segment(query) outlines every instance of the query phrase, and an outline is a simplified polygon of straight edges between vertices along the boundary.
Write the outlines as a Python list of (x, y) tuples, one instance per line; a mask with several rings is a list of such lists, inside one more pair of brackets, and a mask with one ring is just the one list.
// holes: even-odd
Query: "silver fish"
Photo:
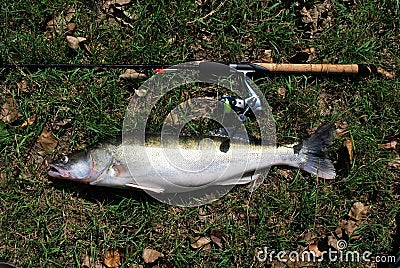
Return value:
[[(299, 168), (324, 179), (332, 179), (336, 176), (334, 166), (325, 153), (326, 147), (330, 145), (335, 132), (333, 125), (323, 125), (309, 138), (300, 144), (268, 148), (264, 148), (267, 153), (262, 155), (262, 160), (256, 144), (243, 149), (243, 154), (248, 158), (232, 157), (228, 139), (221, 137), (209, 137), (213, 140), (211, 147), (215, 149), (215, 144), (219, 145), (217, 150), (210, 154), (208, 150), (211, 146), (205, 145), (191, 137), (181, 137), (179, 148), (169, 148), (161, 147), (159, 139), (147, 136), (146, 152), (152, 162), (150, 166), (123, 152), (138, 149), (128, 144), (115, 145), (111, 144), (104, 144), (84, 152), (80, 152), (61, 158), (59, 162), (51, 164), (48, 176), (85, 183), (92, 185), (122, 188), (135, 188), (157, 193), (169, 193), (186, 192), (205, 185), (220, 186), (254, 183), (257, 179), (258, 174), (251, 174), (256, 170), (263, 170), (275, 165), (285, 165)], [(188, 169), (197, 168), (195, 161), (190, 161), (193, 156), (206, 153), (205, 159), (212, 164), (199, 168), (200, 172), (187, 172), (183, 169), (177, 168), (166, 159), (166, 150), (169, 155), (182, 154), (182, 164), (189, 165)], [(242, 149), (239, 145), (234, 153), (240, 155)], [(241, 164), (246, 159), (246, 165)], [(149, 144), (154, 140), (155, 144)]]

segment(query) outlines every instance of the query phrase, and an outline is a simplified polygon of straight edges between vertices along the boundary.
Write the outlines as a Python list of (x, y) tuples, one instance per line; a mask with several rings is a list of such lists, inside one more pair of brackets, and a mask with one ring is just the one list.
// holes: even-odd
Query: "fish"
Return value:
[[(175, 143), (171, 146), (161, 146), (160, 137), (146, 136), (146, 144), (142, 147), (124, 143), (117, 144), (105, 143), (84, 151), (79, 151), (68, 156), (64, 156), (56, 162), (50, 164), (49, 177), (79, 182), (97, 186), (143, 190), (155, 193), (182, 193), (208, 186), (229, 186), (256, 183), (263, 171), (273, 166), (283, 165), (301, 169), (320, 178), (330, 180), (336, 178), (335, 169), (325, 150), (331, 145), (335, 134), (335, 127), (331, 124), (326, 124), (318, 128), (309, 138), (298, 144), (277, 146), (264, 148), (263, 145), (253, 143), (249, 145), (233, 144), (231, 138), (223, 135), (214, 135), (200, 140), (188, 135), (180, 137), (179, 143)], [(177, 162), (171, 164), (168, 156), (174, 157), (179, 155)], [(260, 148), (265, 151), (260, 155)], [(181, 164), (178, 169), (176, 163)], [(195, 159), (201, 159), (200, 163)]]

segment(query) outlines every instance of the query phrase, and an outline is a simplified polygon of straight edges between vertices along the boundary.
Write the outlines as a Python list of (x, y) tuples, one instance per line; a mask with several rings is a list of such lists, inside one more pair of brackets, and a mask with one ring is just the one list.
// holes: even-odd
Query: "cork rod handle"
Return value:
[(342, 74), (358, 74), (360, 71), (360, 65), (356, 64), (342, 64), (344, 65), (338, 64), (286, 64), (264, 63), (253, 63), (263, 67), (267, 69), (273, 73), (311, 73)]

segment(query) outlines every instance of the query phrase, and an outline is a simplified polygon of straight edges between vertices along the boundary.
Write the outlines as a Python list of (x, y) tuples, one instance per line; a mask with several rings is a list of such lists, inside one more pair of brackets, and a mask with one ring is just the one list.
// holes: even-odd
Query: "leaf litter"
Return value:
[(52, 153), (57, 146), (58, 145), (58, 141), (54, 134), (46, 128), (44, 128), (39, 136), (37, 141), (35, 147), (40, 155), (44, 155), (47, 154)]
[(127, 69), (124, 73), (119, 76), (119, 78), (124, 79), (128, 79), (132, 80), (139, 79), (143, 79), (147, 77), (145, 74), (137, 72), (136, 70), (132, 69)]
[(103, 13), (100, 17), (100, 19), (104, 17), (110, 22), (113, 23), (117, 22), (124, 26), (128, 27), (133, 28), (132, 22), (138, 19), (138, 15), (134, 13), (130, 7), (131, 5), (131, 0), (107, 0), (100, 3), (100, 8)]
[[(329, 248), (332, 248), (339, 252), (345, 248), (342, 243), (348, 241), (350, 238), (354, 240), (360, 238), (360, 236), (354, 236), (353, 234), (359, 225), (360, 226), (362, 224), (362, 220), (366, 217), (369, 207), (360, 202), (355, 202), (352, 206), (347, 215), (348, 218), (340, 221), (337, 226), (334, 232), (330, 232), (329, 234), (318, 237), (308, 230), (300, 236), (299, 252), (302, 252), (298, 255), (302, 257), (308, 256), (302, 253), (306, 251), (313, 252), (317, 258), (321, 257)], [(295, 263), (291, 263), (290, 267), (309, 266), (308, 260), (303, 259), (299, 259), (299, 262)]]
[(103, 261), (104, 265), (109, 268), (118, 268), (121, 264), (121, 256), (118, 250), (110, 250), (106, 252), (106, 255)]
[(317, 35), (330, 27), (331, 27), (334, 14), (336, 8), (334, 3), (330, 0), (325, 0), (325, 1), (318, 3), (311, 4), (306, 1), (301, 1), (301, 3), (297, 3), (297, 8), (299, 17), (306, 34), (311, 38), (315, 37)]
[(346, 148), (348, 153), (350, 165), (353, 162), (354, 156), (353, 141), (350, 139), (346, 139), (348, 140), (345, 140), (343, 144), (345, 148)]
[(0, 115), (0, 120), (1, 120), (5, 123), (12, 123), (14, 122), (22, 116), (20, 112), (18, 111), (16, 101), (12, 98), (10, 97), (6, 99), (4, 104), (1, 106)]
[(149, 264), (152, 263), (156, 262), (159, 258), (163, 257), (164, 255), (156, 250), (148, 248), (145, 248), (143, 252), (142, 259), (143, 257), (144, 262)]
[(397, 139), (393, 139), (383, 144), (377, 144), (381, 147), (387, 149), (392, 150), (392, 159), (386, 164), (391, 168), (400, 171), (400, 144)]
[(70, 48), (75, 50), (79, 48), (81, 42), (83, 42), (87, 40), (86, 38), (82, 37), (76, 37), (67, 35), (66, 38), (67, 44)]
[(74, 7), (70, 7), (67, 11), (63, 12), (49, 20), (46, 24), (45, 29), (47, 31), (51, 31), (56, 33), (57, 34), (62, 34), (62, 33), (67, 31), (71, 32), (71, 31), (75, 30), (76, 26), (73, 20), (75, 16), (76, 11)]

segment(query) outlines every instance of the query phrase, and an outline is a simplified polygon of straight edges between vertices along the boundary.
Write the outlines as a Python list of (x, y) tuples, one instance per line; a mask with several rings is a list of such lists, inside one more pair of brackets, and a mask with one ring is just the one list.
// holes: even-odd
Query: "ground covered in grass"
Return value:
[[(346, 247), (342, 251), (372, 252), (371, 261), (324, 261), (318, 264), (328, 267), (375, 267), (378, 257), (396, 255), (400, 243), (399, 218), (400, 170), (399, 150), (400, 130), (400, 86), (398, 78), (390, 79), (381, 75), (365, 77), (345, 77), (294, 75), (277, 75), (260, 78), (256, 82), (268, 101), (276, 121), (279, 144), (298, 142), (322, 123), (335, 122), (341, 132), (329, 153), (336, 164), (338, 174), (334, 181), (323, 181), (296, 169), (273, 167), (261, 187), (251, 195), (245, 187), (237, 187), (220, 200), (198, 208), (178, 208), (161, 203), (140, 192), (98, 188), (50, 179), (46, 174), (49, 163), (61, 153), (66, 154), (120, 135), (126, 105), (143, 80), (121, 80), (122, 69), (0, 69), (0, 160), (0, 260), (12, 261), (23, 267), (184, 267), (294, 267), (313, 264), (302, 261), (281, 263), (277, 258), (258, 260), (264, 251), (312, 251), (316, 253), (337, 247), (337, 241), (345, 241)], [(5, 0), (0, 11), (0, 63), (161, 63), (168, 64), (199, 60), (226, 62), (252, 62), (370, 63), (399, 74), (400, 28), (399, 1), (349, 0), (302, 1), (152, 1), (75, 1), (13, 1)], [(158, 124), (149, 124), (157, 131)]]

